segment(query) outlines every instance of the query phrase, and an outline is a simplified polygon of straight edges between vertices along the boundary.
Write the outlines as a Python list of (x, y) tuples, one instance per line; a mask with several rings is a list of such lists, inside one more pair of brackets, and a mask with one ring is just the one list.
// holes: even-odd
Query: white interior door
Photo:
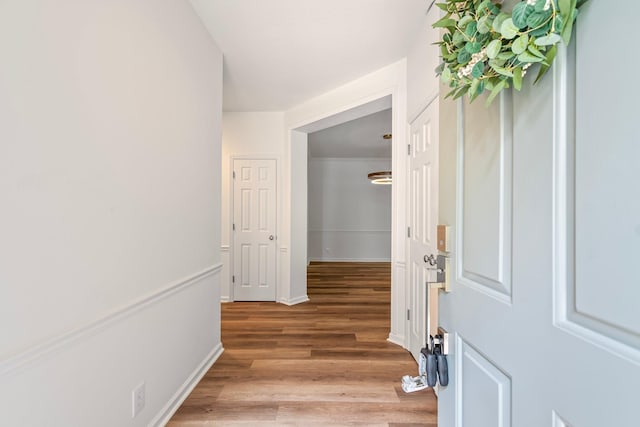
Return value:
[[(432, 335), (437, 327), (437, 291), (430, 292), (427, 283), (435, 278), (434, 266), (428, 260), (434, 261), (437, 254), (437, 244), (436, 239), (438, 215), (438, 131), (439, 124), (438, 115), (438, 100), (436, 98), (410, 125), (410, 175), (409, 179), (410, 193), (409, 237), (410, 243), (410, 282), (408, 309), (409, 350), (417, 361), (421, 349), (424, 345), (428, 329)], [(427, 292), (436, 298), (430, 298), (431, 311), (426, 308)]]
[(276, 161), (272, 159), (234, 159), (233, 164), (233, 234), (233, 275), (234, 301), (275, 301), (276, 295)]
[(580, 11), (576, 35), (567, 56), (562, 50), (552, 71), (537, 87), (526, 87), (519, 93), (508, 92), (487, 110), (481, 101), (470, 105), (441, 100), (441, 159), (449, 159), (439, 166), (456, 174), (441, 173), (441, 221), (452, 224), (456, 235), (451, 254), (455, 271), (450, 293), (440, 295), (440, 323), (451, 334), (450, 385), (439, 389), (439, 426), (490, 427), (566, 427), (639, 426), (638, 405), (640, 398), (640, 269), (640, 189), (640, 130), (632, 118), (637, 99), (611, 83), (623, 81), (629, 70), (610, 66), (604, 73), (601, 64), (612, 64), (629, 52), (626, 46), (600, 35), (600, 29), (616, 27), (616, 40), (632, 38), (640, 3), (628, 0), (615, 3), (590, 0)]

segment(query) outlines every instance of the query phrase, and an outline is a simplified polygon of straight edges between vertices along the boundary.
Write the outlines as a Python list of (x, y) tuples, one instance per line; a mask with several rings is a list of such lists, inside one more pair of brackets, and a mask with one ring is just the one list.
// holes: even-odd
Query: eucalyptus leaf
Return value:
[(514, 24), (518, 29), (524, 29), (527, 25), (527, 20), (529, 16), (534, 12), (534, 8), (532, 6), (528, 5), (526, 1), (522, 1), (515, 5), (512, 11), (512, 20)]
[(550, 20), (549, 22), (548, 22), (544, 25), (543, 26), (530, 31), (530, 33), (529, 33), (531, 37), (539, 37), (545, 35), (551, 31), (552, 24)]
[(506, 39), (510, 40), (514, 38), (518, 33), (519, 29), (515, 26), (511, 18), (507, 18), (502, 24), (500, 30), (501, 35)]
[(485, 80), (483, 79), (482, 78), (479, 82), (477, 90), (478, 95), (479, 95), (484, 91), (485, 85)]
[(462, 65), (467, 64), (471, 59), (471, 54), (467, 51), (464, 48), (462, 51), (461, 49), (457, 56), (457, 62)]
[(502, 43), (500, 39), (493, 39), (488, 45), (486, 49), (486, 53), (488, 58), (492, 59), (497, 57), (502, 47)]
[(534, 43), (539, 46), (546, 46), (553, 45), (557, 43), (562, 40), (561, 36), (555, 33), (551, 33), (547, 35), (542, 37), (537, 38)]
[(555, 29), (557, 33), (559, 31), (561, 34), (564, 28), (565, 21), (563, 17), (560, 15), (556, 15), (555, 20)]
[(467, 24), (474, 21), (474, 20), (473, 16), (469, 15), (464, 15), (458, 22), (458, 28), (462, 29), (466, 27)]
[(491, 78), (493, 79), (486, 80), (482, 80), (482, 81), (484, 84), (484, 89), (490, 91), (493, 89), (494, 85), (493, 80), (495, 79)]
[(482, 47), (481, 43), (477, 42), (468, 42), (465, 46), (465, 50), (471, 54), (477, 53), (481, 51)]
[(477, 29), (477, 31), (481, 34), (485, 34), (489, 32), (491, 28), (491, 24), (490, 17), (488, 16), (484, 16), (478, 20)]
[(545, 58), (545, 54), (544, 54), (532, 43), (530, 43), (527, 48), (528, 51), (534, 55), (544, 59)]
[(511, 47), (511, 48), (514, 53), (514, 54), (518, 55), (524, 52), (527, 48), (528, 42), (529, 42), (529, 38), (527, 34), (523, 34), (517, 38), (513, 43)]
[(446, 45), (441, 45), (440, 48), (440, 53), (442, 57), (444, 57), (448, 55), (448, 53), (449, 53)]
[(538, 74), (534, 80), (534, 84), (541, 80), (546, 73), (550, 67), (557, 53), (557, 45), (553, 45), (547, 52), (545, 60), (545, 63), (541, 64)]
[(459, 98), (466, 94), (469, 88), (469, 86), (464, 86), (458, 90), (453, 97), (454, 100)]
[(502, 52), (498, 54), (497, 59), (504, 61), (507, 61), (511, 59), (515, 56), (512, 51), (505, 51), (507, 52)]
[(464, 34), (458, 31), (457, 31), (453, 33), (453, 35), (452, 39), (455, 46), (459, 46), (463, 45), (466, 41), (467, 40)]
[(501, 11), (494, 19), (492, 25), (493, 30), (499, 33), (500, 33), (501, 27), (504, 21), (508, 18), (509, 18), (509, 14), (502, 12)]
[(536, 28), (540, 26), (545, 23), (545, 21), (549, 20), (551, 16), (551, 12), (547, 13), (543, 12), (532, 12), (526, 19), (526, 26), (532, 28)]
[[(508, 61), (497, 59), (492, 59), (488, 61), (489, 65), (493, 67), (493, 66), (504, 67), (507, 62)], [(512, 53), (512, 57), (514, 57)]]
[(577, 15), (577, 11), (575, 8), (576, 0), (571, 0), (571, 8), (572, 6), (571, 12), (568, 17), (565, 17), (566, 23), (562, 31), (562, 38), (566, 44), (569, 44), (571, 36), (574, 22)]
[(513, 72), (513, 86), (516, 90), (520, 91), (522, 87), (523, 69), (520, 67), (516, 67)]
[(445, 99), (453, 96), (458, 89), (457, 87), (453, 89), (445, 95)]
[(474, 21), (472, 21), (466, 26), (465, 31), (464, 29), (466, 35), (470, 37), (474, 37), (477, 31), (477, 23)]
[(455, 29), (456, 23), (456, 21), (452, 19), (446, 17), (437, 21), (433, 24), (432, 25), (433, 28), (448, 28)]
[(522, 52), (517, 58), (519, 62), (526, 63), (535, 63), (544, 61), (544, 59), (539, 57), (532, 54), (527, 51)]
[(499, 74), (506, 77), (513, 77), (513, 73), (507, 69), (489, 61), (489, 66)]
[(446, 12), (448, 12), (448, 5), (445, 3), (436, 3), (435, 5), (442, 10)]
[(451, 79), (452, 78), (452, 74), (449, 68), (447, 67), (446, 67), (442, 70), (441, 77), (441, 78), (444, 83), (448, 83)]
[(484, 34), (479, 34), (476, 36), (476, 40), (484, 45), (488, 40), (492, 39), (491, 35), (490, 33), (486, 33)]
[(476, 79), (480, 78), (483, 75), (485, 66), (484, 62), (477, 62), (472, 69), (471, 75)]
[(480, 80), (477, 78), (472, 81), (472, 82), (469, 89), (469, 93), (472, 101), (478, 94), (478, 88), (480, 84)]
[(570, 0), (557, 0), (558, 7), (561, 15), (562, 15), (566, 17), (570, 16), (572, 9), (575, 5), (572, 6), (572, 1)]
[[(534, 10), (538, 12), (542, 12), (544, 9), (546, 5), (546, 0), (537, 0), (534, 7)], [(550, 1), (554, 1), (556, 0), (552, 0)]]
[(507, 84), (508, 83), (504, 80), (500, 80), (493, 88), (490, 94), (487, 98), (485, 105), (489, 106), (495, 98), (502, 90), (506, 88)]
[(479, 16), (485, 16), (489, 15), (493, 12), (492, 11), (491, 7), (492, 3), (490, 0), (484, 0), (478, 5), (476, 9), (478, 13)]

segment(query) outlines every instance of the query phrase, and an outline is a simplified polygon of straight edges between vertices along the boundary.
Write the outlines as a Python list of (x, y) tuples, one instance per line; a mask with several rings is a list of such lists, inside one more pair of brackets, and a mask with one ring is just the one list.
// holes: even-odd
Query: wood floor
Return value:
[(437, 402), (431, 389), (405, 395), (400, 386), (401, 377), (406, 374), (417, 375), (417, 365), (407, 351), (386, 341), (389, 333), (390, 297), (390, 265), (386, 263), (312, 263), (308, 271), (308, 294), (311, 301), (290, 307), (274, 303), (231, 303), (222, 305), (222, 340), (225, 351), (173, 417), (168, 427), (213, 426), (412, 426), (435, 427)]

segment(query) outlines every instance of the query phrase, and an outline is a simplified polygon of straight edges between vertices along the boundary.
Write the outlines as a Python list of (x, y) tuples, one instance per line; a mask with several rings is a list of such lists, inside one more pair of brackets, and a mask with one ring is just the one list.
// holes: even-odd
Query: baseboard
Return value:
[(54, 352), (59, 351), (78, 341), (94, 336), (110, 326), (127, 318), (160, 301), (186, 289), (198, 283), (203, 279), (219, 272), (222, 266), (221, 264), (216, 264), (164, 287), (147, 295), (81, 327), (71, 331), (49, 339), (10, 358), (0, 362), (0, 377), (18, 369), (23, 368), (37, 360)]
[(307, 295), (305, 295), (300, 297), (291, 299), (289, 300), (285, 299), (281, 299), (279, 302), (286, 305), (291, 306), (299, 304), (305, 302), (309, 301), (309, 299)]
[(149, 425), (161, 427), (166, 425), (185, 400), (208, 371), (223, 353), (224, 349), (221, 343), (214, 347), (211, 351), (169, 401), (152, 420)]
[(405, 341), (403, 336), (399, 336), (394, 334), (389, 334), (387, 341), (402, 347), (405, 348), (404, 345), (404, 341)]

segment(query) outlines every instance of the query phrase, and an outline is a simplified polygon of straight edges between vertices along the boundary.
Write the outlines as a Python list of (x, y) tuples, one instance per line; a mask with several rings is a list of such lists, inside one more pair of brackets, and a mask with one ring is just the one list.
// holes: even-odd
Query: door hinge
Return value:
[(410, 227), (407, 227), (407, 237), (410, 238), (411, 236), (411, 231)]
[(235, 275), (232, 275), (232, 283), (235, 283)]
[(234, 232), (236, 228), (235, 227), (235, 223), (233, 223), (232, 225), (232, 229)]
[(407, 321), (410, 321), (410, 309), (407, 309)]
[(409, 143), (407, 146), (408, 151), (407, 149), (407, 154), (410, 155), (411, 155), (411, 146)]
[(233, 180), (234, 179), (236, 178), (236, 174), (234, 170), (232, 173)]

